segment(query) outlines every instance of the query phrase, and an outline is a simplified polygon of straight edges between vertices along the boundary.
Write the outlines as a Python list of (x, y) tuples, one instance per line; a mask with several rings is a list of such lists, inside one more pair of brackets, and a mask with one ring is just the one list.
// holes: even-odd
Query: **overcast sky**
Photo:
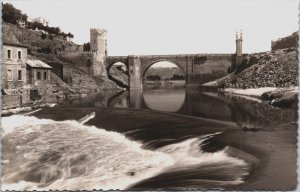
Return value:
[(58, 26), (65, 32), (70, 32), (75, 35), (74, 42), (81, 44), (89, 41), (89, 28), (104, 28), (108, 30), (108, 55), (157, 54), (212, 53), (231, 53), (235, 52), (235, 31), (242, 29), (244, 34), (243, 51), (247, 53), (265, 51), (270, 50), (271, 40), (289, 35), (298, 29), (298, 0), (75, 0), (8, 0), (4, 1), (11, 3), (30, 17), (43, 17), (50, 21), (50, 26)]

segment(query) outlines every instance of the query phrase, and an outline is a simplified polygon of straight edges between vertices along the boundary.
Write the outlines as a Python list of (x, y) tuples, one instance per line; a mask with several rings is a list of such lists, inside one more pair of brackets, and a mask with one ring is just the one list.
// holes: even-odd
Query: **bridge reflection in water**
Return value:
[(272, 129), (273, 126), (283, 123), (296, 122), (298, 117), (297, 110), (293, 109), (281, 109), (272, 107), (269, 103), (263, 103), (256, 100), (251, 100), (239, 97), (230, 97), (218, 92), (201, 92), (197, 90), (192, 90), (181, 88), (172, 89), (172, 88), (167, 89), (139, 89), (116, 93), (117, 92), (105, 92), (94, 94), (78, 99), (71, 100), (65, 103), (65, 105), (89, 107), (101, 107), (147, 109), (159, 111), (175, 113), (185, 115), (197, 117), (206, 118), (224, 121), (233, 122), (242, 128), (257, 128)]

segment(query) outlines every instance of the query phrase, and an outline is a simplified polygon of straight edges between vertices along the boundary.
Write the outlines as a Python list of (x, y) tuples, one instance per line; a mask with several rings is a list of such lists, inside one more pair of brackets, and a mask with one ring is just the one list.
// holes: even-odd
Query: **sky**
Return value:
[(105, 28), (108, 32), (108, 55), (146, 55), (210, 53), (235, 53), (235, 33), (241, 29), (243, 30), (243, 53), (249, 53), (267, 51), (271, 49), (271, 40), (286, 36), (298, 30), (298, 0), (75, 0), (4, 0), (12, 4), (32, 18), (39, 17), (44, 17), (50, 22), (49, 26), (58, 26), (65, 32), (71, 32), (75, 37), (73, 41), (78, 44), (82, 44), (89, 41), (90, 28)]

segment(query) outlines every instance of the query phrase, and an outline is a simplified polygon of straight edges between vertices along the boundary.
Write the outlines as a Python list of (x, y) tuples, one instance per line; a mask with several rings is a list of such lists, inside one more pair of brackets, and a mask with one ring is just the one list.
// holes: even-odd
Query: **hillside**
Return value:
[(220, 87), (227, 88), (244, 88), (273, 87), (283, 87), (298, 86), (298, 54), (296, 48), (287, 48), (285, 49), (278, 49), (274, 51), (269, 52), (249, 54), (243, 61), (242, 63), (244, 70), (240, 69), (240, 72), (238, 71), (216, 81), (216, 85)]
[(51, 35), (46, 35), (46, 37), (43, 37), (42, 32), (20, 27), (9, 23), (3, 22), (2, 25), (2, 38), (28, 46), (28, 51), (29, 53), (34, 52), (47, 53), (51, 54), (55, 54), (62, 51), (78, 51), (82, 49), (82, 46), (69, 41), (64, 40), (61, 36)]
[[(37, 32), (29, 29), (18, 27), (18, 26), (3, 22), (3, 39), (5, 39), (28, 46), (28, 54), (36, 56), (39, 59), (50, 65), (53, 69), (52, 72), (58, 77), (53, 79), (53, 83), (57, 85), (57, 89), (64, 92), (64, 89), (58, 88), (62, 84), (58, 81), (62, 81), (70, 86), (69, 88), (65, 90), (66, 94), (70, 94), (70, 90), (76, 93), (84, 93), (97, 91), (105, 89), (115, 89), (119, 87), (115, 83), (111, 81), (106, 77), (93, 77), (87, 74), (73, 63), (62, 60), (59, 56), (59, 52), (74, 52), (82, 50), (82, 46), (66, 40), (59, 36), (48, 35), (44, 39), (41, 32)], [(66, 85), (61, 87), (66, 88)]]

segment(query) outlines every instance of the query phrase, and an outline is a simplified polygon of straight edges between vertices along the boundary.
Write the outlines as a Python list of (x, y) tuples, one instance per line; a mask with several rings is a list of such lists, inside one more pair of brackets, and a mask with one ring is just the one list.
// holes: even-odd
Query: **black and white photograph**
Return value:
[(297, 189), (298, 181), (297, 166), (299, 69), (298, 65), (299, 17), (299, 0), (4, 0), (2, 4), (1, 91), (1, 191), (92, 191), (101, 190), (152, 191), (204, 190), (243, 191), (292, 191)]

